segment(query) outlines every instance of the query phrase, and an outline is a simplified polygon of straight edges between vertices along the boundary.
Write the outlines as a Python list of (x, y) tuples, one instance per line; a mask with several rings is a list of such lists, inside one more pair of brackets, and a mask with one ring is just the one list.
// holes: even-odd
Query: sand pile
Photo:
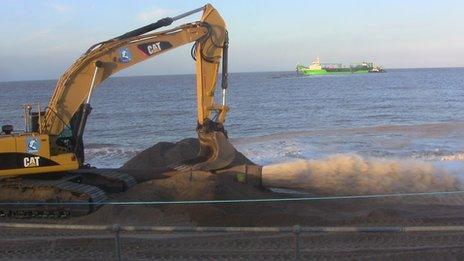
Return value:
[[(168, 176), (165, 174), (173, 171), (172, 167), (183, 163), (196, 157), (199, 151), (199, 143), (197, 139), (193, 138), (188, 138), (175, 143), (165, 142), (161, 142), (141, 152), (125, 163), (121, 168), (125, 172), (131, 174), (139, 183), (150, 180), (164, 178), (174, 175), (172, 173)], [(251, 165), (255, 165), (254, 163), (238, 151), (235, 158), (230, 167), (246, 164)]]
[(188, 159), (193, 159), (197, 155), (199, 148), (199, 144), (197, 139), (191, 138), (182, 140), (176, 143), (165, 142), (161, 142), (141, 152), (137, 155), (125, 163), (122, 167), (122, 169), (151, 169), (164, 167), (175, 164), (179, 164)]
[[(123, 165), (122, 169), (135, 177), (139, 183), (127, 192), (112, 196), (112, 201), (136, 202), (149, 201), (195, 200), (237, 199), (278, 197), (267, 189), (250, 184), (238, 183), (235, 171), (223, 170), (220, 175), (209, 172), (201, 171), (181, 172), (172, 170), (169, 166), (180, 164), (195, 157), (199, 149), (198, 139), (185, 139), (176, 143), (161, 142), (143, 151)], [(210, 205), (199, 205), (187, 206), (177, 205), (161, 206), (157, 205), (129, 206), (109, 205), (101, 208), (96, 212), (90, 215), (73, 219), (72, 223), (89, 224), (115, 223), (145, 225), (181, 225), (206, 224), (203, 222), (215, 222), (219, 223), (223, 220), (226, 213), (222, 206)], [(237, 153), (236, 157), (231, 165), (233, 167), (244, 164), (255, 165), (241, 153)], [(257, 214), (259, 210), (250, 212)], [(225, 209), (230, 208), (225, 205)]]

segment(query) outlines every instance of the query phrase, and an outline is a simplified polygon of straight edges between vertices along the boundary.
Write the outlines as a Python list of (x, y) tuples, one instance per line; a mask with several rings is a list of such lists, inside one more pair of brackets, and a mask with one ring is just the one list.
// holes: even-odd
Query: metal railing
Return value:
[(379, 227), (308, 227), (296, 225), (291, 227), (212, 227), (190, 226), (140, 226), (120, 225), (116, 224), (112, 225), (73, 225), (51, 224), (19, 223), (0, 223), (0, 229), (4, 228), (15, 229), (39, 229), (62, 230), (106, 231), (110, 231), (114, 233), (115, 256), (117, 260), (122, 261), (121, 232), (144, 232), (167, 233), (194, 233), (211, 232), (224, 233), (231, 232), (276, 233), (292, 233), (294, 237), (294, 258), (297, 260), (301, 258), (301, 240), (300, 235), (303, 233), (398, 233), (421, 232), (464, 232), (464, 226), (409, 226), (401, 227), (395, 226), (385, 227), (387, 226)]

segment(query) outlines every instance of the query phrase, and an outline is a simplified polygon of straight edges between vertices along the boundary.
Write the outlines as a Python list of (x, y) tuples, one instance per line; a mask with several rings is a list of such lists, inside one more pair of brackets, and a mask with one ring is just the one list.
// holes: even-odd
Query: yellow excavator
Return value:
[[(200, 151), (198, 157), (177, 168), (197, 170), (215, 170), (227, 167), (234, 159), (236, 152), (233, 146), (229, 143), (223, 126), (228, 110), (226, 103), (228, 34), (222, 16), (208, 3), (202, 7), (174, 17), (168, 17), (109, 40), (92, 45), (61, 77), (57, 83), (49, 105), (43, 108), (28, 105), (24, 107), (25, 131), (20, 133), (14, 131), (12, 125), (3, 125), (0, 139), (0, 216), (40, 217), (61, 217), (86, 214), (98, 208), (107, 198), (107, 193), (124, 191), (136, 183), (132, 176), (119, 171), (101, 170), (88, 166), (85, 162), (83, 136), (87, 119), (91, 111), (90, 101), (95, 88), (114, 73), (188, 43), (193, 43), (192, 56), (196, 62), (196, 75), (198, 119), (197, 131), (200, 144)], [(187, 23), (168, 30), (153, 32), (154, 30), (170, 25), (175, 21), (203, 10), (200, 21)], [(222, 61), (222, 103), (215, 103), (215, 93), (218, 71)]]

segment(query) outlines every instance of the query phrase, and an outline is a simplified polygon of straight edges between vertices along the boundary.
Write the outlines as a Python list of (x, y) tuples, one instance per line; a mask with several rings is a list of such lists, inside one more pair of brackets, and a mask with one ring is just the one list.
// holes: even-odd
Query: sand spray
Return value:
[(293, 189), (317, 194), (332, 195), (355, 195), (422, 192), (451, 191), (464, 189), (458, 178), (450, 174), (448, 170), (436, 167), (430, 162), (416, 160), (365, 158), (356, 154), (336, 154), (323, 159), (311, 160), (301, 160), (264, 166), (262, 175), (264, 187), (271, 187)]

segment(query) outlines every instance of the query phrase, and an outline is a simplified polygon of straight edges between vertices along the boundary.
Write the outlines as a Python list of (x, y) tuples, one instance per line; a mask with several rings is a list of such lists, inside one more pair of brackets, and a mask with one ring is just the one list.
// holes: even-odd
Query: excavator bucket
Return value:
[(198, 132), (198, 134), (200, 145), (200, 149), (198, 157), (205, 160), (192, 166), (192, 169), (195, 170), (206, 170), (204, 171), (216, 170), (224, 168), (230, 165), (233, 161), (235, 159), (236, 151), (232, 144), (228, 140), (224, 133), (220, 131), (212, 131), (208, 132)]

